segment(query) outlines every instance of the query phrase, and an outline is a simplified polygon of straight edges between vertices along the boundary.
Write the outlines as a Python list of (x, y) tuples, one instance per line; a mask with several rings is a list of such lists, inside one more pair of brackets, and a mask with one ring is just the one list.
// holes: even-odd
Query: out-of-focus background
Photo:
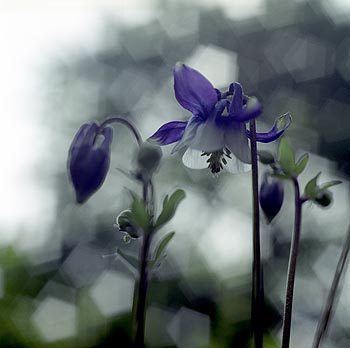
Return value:
[[(119, 248), (129, 255), (138, 255), (139, 241), (125, 242), (115, 226), (115, 217), (131, 203), (126, 187), (138, 190), (138, 185), (120, 172), (133, 169), (136, 144), (123, 126), (115, 127), (111, 168), (103, 187), (83, 206), (76, 205), (66, 172), (66, 159), (71, 140), (81, 123), (111, 115), (123, 115), (136, 123), (145, 139), (167, 120), (187, 120), (190, 115), (175, 102), (171, 69), (177, 61), (182, 61), (201, 71), (216, 87), (225, 89), (235, 79), (242, 83), (247, 94), (257, 96), (264, 104), (264, 113), (257, 122), (260, 132), (269, 129), (277, 116), (290, 111), (294, 119), (287, 135), (298, 154), (310, 152), (310, 163), (301, 178), (302, 185), (321, 170), (321, 181), (340, 179), (343, 183), (333, 189), (335, 203), (328, 209), (305, 205), (296, 286), (291, 347), (310, 347), (317, 323), (333, 274), (349, 221), (350, 101), (350, 2), (346, 0), (209, 0), (203, 1), (157, 0), (116, 0), (32, 1), (7, 0), (0, 2), (1, 147), (2, 151), (0, 225), (0, 347), (130, 347), (131, 309), (136, 270), (114, 253)], [(186, 189), (187, 196), (170, 225), (159, 234), (176, 229), (176, 236), (169, 245), (166, 257), (154, 273), (149, 292), (146, 325), (146, 342), (148, 347), (198, 348), (203, 347), (248, 347), (250, 343), (251, 246), (251, 199), (250, 174), (231, 175), (225, 172), (214, 178), (207, 170), (196, 171), (184, 168), (179, 155), (170, 155), (172, 145), (168, 146), (155, 180), (157, 201), (176, 188)], [(292, 189), (286, 182), (284, 203), (281, 212), (272, 225), (267, 226), (263, 218), (261, 227), (265, 265), (266, 307), (266, 348), (278, 347), (281, 333), (281, 322), (288, 255), (293, 224)], [(345, 277), (336, 311), (323, 347), (345, 348), (350, 346), (350, 277)], [(259, 147), (276, 151), (276, 144)]]

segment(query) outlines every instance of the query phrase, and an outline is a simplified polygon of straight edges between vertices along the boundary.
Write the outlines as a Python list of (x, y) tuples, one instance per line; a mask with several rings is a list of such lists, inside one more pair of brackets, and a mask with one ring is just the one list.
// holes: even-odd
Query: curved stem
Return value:
[(109, 124), (116, 122), (116, 123), (120, 123), (124, 125), (131, 131), (135, 138), (139, 146), (141, 146), (143, 142), (142, 138), (138, 130), (134, 124), (130, 121), (122, 117), (116, 116), (110, 116), (100, 125), (100, 129)]
[(263, 344), (263, 325), (262, 327), (263, 319), (264, 297), (263, 274), (263, 266), (261, 260), (260, 233), (259, 205), (258, 176), (257, 146), (256, 139), (256, 127), (255, 120), (250, 120), (250, 132), (251, 136), (250, 138), (251, 150), (252, 172), (252, 182), (253, 204), (253, 255), (252, 284), (253, 282), (252, 291), (252, 305), (251, 312), (252, 316), (253, 332), (255, 348), (262, 348)]
[(282, 344), (282, 348), (289, 348), (291, 328), (292, 311), (295, 279), (297, 259), (299, 246), (301, 226), (302, 212), (302, 206), (303, 202), (300, 198), (300, 190), (298, 182), (296, 178), (293, 178), (294, 189), (295, 195), (295, 204), (294, 227), (294, 232), (292, 237), (292, 241), (290, 255), (289, 260), (287, 281), (286, 290), (286, 295), (284, 311), (283, 322)]
[(346, 239), (340, 256), (338, 262), (334, 277), (332, 283), (331, 288), (329, 292), (325, 307), (321, 317), (319, 321), (315, 336), (312, 347), (317, 348), (319, 347), (324, 334), (326, 331), (331, 315), (337, 292), (338, 287), (344, 270), (347, 264), (347, 260), (349, 252), (350, 246), (350, 226), (349, 226)]

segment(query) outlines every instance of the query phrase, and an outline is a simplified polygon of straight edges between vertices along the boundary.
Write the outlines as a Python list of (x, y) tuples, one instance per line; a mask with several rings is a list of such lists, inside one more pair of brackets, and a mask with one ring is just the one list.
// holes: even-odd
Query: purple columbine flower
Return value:
[[(198, 71), (178, 62), (174, 69), (174, 88), (176, 98), (180, 105), (192, 113), (190, 121), (172, 121), (162, 126), (148, 139), (162, 145), (166, 145), (177, 142), (172, 152), (186, 149), (183, 158), (183, 162), (187, 167), (198, 169), (209, 167), (213, 173), (217, 173), (225, 167), (229, 171), (234, 173), (249, 170), (250, 166), (245, 165), (251, 163), (248, 139), (250, 135), (246, 127), (246, 122), (259, 116), (262, 112), (262, 104), (254, 97), (249, 97), (243, 94), (242, 86), (237, 82), (231, 84), (228, 91), (222, 93), (217, 89)], [(257, 141), (264, 142), (271, 142), (281, 136), (292, 120), (289, 113), (279, 117), (274, 126), (268, 133), (257, 133)]]
[(282, 206), (284, 197), (284, 192), (283, 185), (278, 179), (271, 177), (268, 173), (264, 173), (263, 180), (260, 187), (260, 205), (269, 224), (273, 220), (280, 210)]
[(94, 193), (101, 187), (109, 170), (110, 160), (110, 147), (113, 136), (113, 129), (109, 125), (102, 128), (95, 122), (90, 122), (81, 126), (74, 138), (69, 150), (68, 163), (68, 167), (69, 177), (75, 190), (77, 203), (85, 203), (90, 197)]

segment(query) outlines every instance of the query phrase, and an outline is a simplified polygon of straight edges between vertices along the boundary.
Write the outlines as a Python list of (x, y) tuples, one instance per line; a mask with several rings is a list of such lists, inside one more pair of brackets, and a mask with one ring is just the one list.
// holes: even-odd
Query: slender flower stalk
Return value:
[(294, 227), (294, 232), (292, 237), (292, 241), (288, 269), (285, 304), (283, 319), (282, 347), (283, 348), (289, 348), (291, 328), (292, 311), (293, 301), (294, 288), (296, 269), (297, 260), (299, 245), (301, 228), (302, 214), (302, 205), (304, 201), (300, 196), (300, 191), (299, 184), (296, 178), (293, 177), (294, 190), (295, 194), (295, 204)]
[(135, 321), (135, 348), (144, 348), (145, 319), (146, 298), (148, 286), (148, 267), (149, 253), (152, 237), (152, 233), (147, 233), (144, 237), (141, 253), (140, 274), (139, 282), (137, 290), (136, 306)]
[(255, 120), (250, 120), (250, 137), (251, 151), (252, 173), (253, 212), (253, 258), (252, 281), (253, 285), (252, 290), (252, 306), (251, 310), (252, 316), (253, 332), (255, 348), (262, 348), (263, 344), (263, 329), (262, 325), (263, 321), (264, 294), (263, 277), (263, 266), (261, 260), (260, 233), (259, 197), (258, 172), (257, 150), (256, 135), (256, 125)]
[(318, 325), (312, 347), (315, 348), (319, 348), (320, 344), (325, 333), (332, 313), (333, 308), (337, 293), (338, 288), (342, 275), (347, 264), (350, 247), (350, 226), (349, 226), (346, 239), (340, 256), (338, 262), (334, 277), (332, 283), (331, 288), (328, 295), (327, 301), (320, 319)]

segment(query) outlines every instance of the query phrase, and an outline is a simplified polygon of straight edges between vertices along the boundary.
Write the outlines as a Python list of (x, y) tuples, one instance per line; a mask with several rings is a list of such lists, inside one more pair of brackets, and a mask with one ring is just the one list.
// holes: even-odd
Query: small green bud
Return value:
[(275, 163), (275, 159), (273, 154), (268, 151), (260, 150), (262, 151), (258, 151), (258, 158), (261, 163), (265, 165), (270, 165)]
[(327, 190), (326, 191), (322, 191), (317, 194), (317, 195), (313, 200), (314, 202), (322, 207), (327, 207), (331, 204), (333, 199), (333, 193)]
[(159, 146), (148, 143), (144, 143), (140, 148), (137, 157), (138, 172), (139, 172), (142, 178), (149, 179), (157, 169), (159, 165), (162, 156), (162, 152)]
[(118, 215), (116, 219), (116, 223), (120, 231), (125, 232), (133, 238), (137, 238), (140, 236), (140, 232), (137, 227), (133, 224), (132, 219), (132, 212), (129, 210), (124, 210)]

